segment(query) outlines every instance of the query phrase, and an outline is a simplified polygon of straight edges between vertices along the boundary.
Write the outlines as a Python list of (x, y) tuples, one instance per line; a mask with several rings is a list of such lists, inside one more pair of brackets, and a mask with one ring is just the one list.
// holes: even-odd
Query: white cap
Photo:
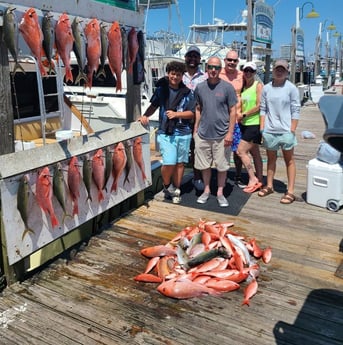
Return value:
[(243, 70), (247, 68), (250, 68), (254, 70), (255, 72), (257, 69), (257, 67), (255, 63), (251, 61), (250, 62), (246, 62), (243, 67)]

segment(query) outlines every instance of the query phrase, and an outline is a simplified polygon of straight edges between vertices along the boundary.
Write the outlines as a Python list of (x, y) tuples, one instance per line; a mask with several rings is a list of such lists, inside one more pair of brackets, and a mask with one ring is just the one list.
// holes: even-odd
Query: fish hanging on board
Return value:
[(145, 71), (144, 67), (145, 51), (145, 46), (144, 35), (142, 31), (137, 32), (137, 37), (139, 48), (137, 54), (136, 59), (133, 65), (133, 80), (134, 84), (140, 84), (144, 82), (145, 80)]
[(42, 46), (43, 38), (43, 33), (38, 20), (38, 16), (34, 8), (29, 8), (24, 14), (20, 22), (19, 26), (19, 30), (24, 39), (24, 40), (30, 49), (33, 55), (37, 62), (40, 72), (42, 76), (47, 76), (47, 73), (42, 63), (41, 57), (43, 56), (43, 44)]
[(16, 14), (15, 13), (15, 7), (9, 6), (5, 11), (3, 18), (3, 38), (6, 46), (14, 60), (14, 65), (13, 74), (15, 75), (16, 71), (20, 69), (25, 74), (24, 68), (19, 64), (18, 59), (18, 43), (19, 33)]

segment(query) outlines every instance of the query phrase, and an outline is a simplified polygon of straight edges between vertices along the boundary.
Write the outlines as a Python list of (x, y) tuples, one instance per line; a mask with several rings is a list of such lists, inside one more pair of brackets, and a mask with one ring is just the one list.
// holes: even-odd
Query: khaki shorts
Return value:
[(219, 172), (227, 171), (230, 167), (225, 155), (224, 139), (218, 140), (204, 140), (199, 137), (196, 133), (194, 137), (195, 147), (195, 158), (194, 167), (199, 170), (204, 170), (210, 168), (214, 166)]

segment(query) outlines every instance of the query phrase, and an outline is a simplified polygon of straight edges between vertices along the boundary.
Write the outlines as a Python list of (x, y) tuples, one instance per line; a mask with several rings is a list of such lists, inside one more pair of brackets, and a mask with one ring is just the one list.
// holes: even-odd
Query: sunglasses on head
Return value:
[(215, 65), (207, 65), (208, 70), (216, 69), (215, 70), (217, 71), (221, 69), (221, 66)]
[(242, 71), (247, 73), (249, 72), (252, 73), (256, 72), (254, 70), (250, 68), (247, 68)]
[(229, 58), (225, 58), (226, 61), (228, 62), (232, 62), (237, 63), (238, 61), (238, 59)]

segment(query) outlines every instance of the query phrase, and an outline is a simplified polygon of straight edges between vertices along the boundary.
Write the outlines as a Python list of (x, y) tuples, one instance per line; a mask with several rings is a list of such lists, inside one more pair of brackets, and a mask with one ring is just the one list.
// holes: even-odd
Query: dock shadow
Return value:
[[(293, 324), (289, 324), (279, 320), (275, 325), (273, 331), (277, 345), (291, 344), (295, 345), (318, 344), (343, 344), (343, 292), (332, 289), (318, 289), (312, 291), (307, 297), (303, 306)], [(288, 302), (292, 305), (292, 300)]]

